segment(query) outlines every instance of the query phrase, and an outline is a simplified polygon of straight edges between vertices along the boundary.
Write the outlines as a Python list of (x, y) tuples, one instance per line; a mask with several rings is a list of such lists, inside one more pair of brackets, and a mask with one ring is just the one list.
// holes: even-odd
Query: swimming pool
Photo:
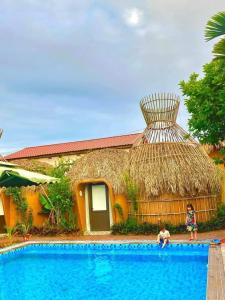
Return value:
[(208, 245), (204, 244), (197, 245), (179, 244), (172, 244), (163, 249), (153, 244), (33, 244), (0, 255), (0, 300), (60, 300), (64, 299), (69, 300), (103, 299), (107, 300), (112, 299), (165, 300), (179, 300), (183, 299), (202, 300), (206, 298), (207, 269), (208, 257)]

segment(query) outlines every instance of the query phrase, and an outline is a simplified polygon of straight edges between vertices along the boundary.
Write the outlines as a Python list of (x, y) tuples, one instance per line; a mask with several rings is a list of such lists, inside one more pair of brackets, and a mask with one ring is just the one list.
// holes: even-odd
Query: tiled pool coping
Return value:
[[(225, 245), (221, 246), (209, 247), (208, 269), (207, 288), (207, 295), (206, 300), (224, 300), (225, 292)], [(30, 241), (17, 244), (1, 249), (0, 250), (0, 254), (10, 251), (25, 247), (29, 245), (40, 244), (103, 244), (101, 243), (108, 244), (132, 244), (136, 243), (141, 244), (155, 244), (155, 241), (147, 240), (106, 240), (74, 241), (51, 241), (46, 240), (42, 241)], [(205, 240), (203, 241), (199, 241), (191, 243), (188, 243), (189, 244), (209, 244), (209, 240)], [(177, 240), (171, 243), (174, 244), (187, 244), (188, 242), (183, 240)]]

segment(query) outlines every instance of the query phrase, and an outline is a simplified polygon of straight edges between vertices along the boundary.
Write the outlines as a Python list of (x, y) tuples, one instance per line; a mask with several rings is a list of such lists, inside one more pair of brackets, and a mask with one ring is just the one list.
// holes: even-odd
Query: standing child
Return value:
[(190, 233), (190, 239), (188, 240), (193, 240), (193, 237), (196, 241), (197, 239), (197, 225), (196, 214), (194, 209), (192, 205), (193, 204), (189, 204), (188, 203), (187, 208), (186, 223), (187, 229)]
[(164, 248), (166, 244), (170, 243), (169, 242), (170, 234), (168, 230), (167, 231), (164, 225), (162, 225), (160, 229), (160, 231), (157, 237), (157, 242), (162, 245), (162, 248)]

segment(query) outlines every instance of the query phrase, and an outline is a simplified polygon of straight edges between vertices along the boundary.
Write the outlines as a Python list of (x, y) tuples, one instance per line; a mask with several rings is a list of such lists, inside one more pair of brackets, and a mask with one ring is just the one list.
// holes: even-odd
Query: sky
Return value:
[(225, 0), (141, 0), (137, 1), (119, 0), (81, 0), (0, 0), (0, 126), (4, 131), (0, 144), (0, 152), (4, 154), (13, 152), (23, 147), (88, 139), (139, 132), (146, 128), (139, 106), (139, 102), (143, 96), (158, 92), (172, 92), (181, 96), (181, 102), (178, 123), (187, 130), (188, 115), (179, 86), (180, 80), (186, 80), (193, 71), (201, 74), (202, 65), (212, 60), (211, 50), (215, 41), (206, 43), (204, 39), (204, 30), (206, 22), (211, 16), (225, 8)]

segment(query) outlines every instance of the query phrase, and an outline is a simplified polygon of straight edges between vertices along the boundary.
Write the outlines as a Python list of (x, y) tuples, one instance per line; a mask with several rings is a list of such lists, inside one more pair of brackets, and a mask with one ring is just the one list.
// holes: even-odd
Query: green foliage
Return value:
[(219, 42), (215, 44), (213, 51), (213, 52), (216, 56), (217, 57), (224, 57), (225, 59), (225, 10), (224, 12), (220, 12), (213, 16), (208, 22), (206, 26), (205, 35), (207, 41), (218, 37), (223, 35), (224, 37)]
[[(130, 218), (128, 218), (128, 220), (124, 222), (122, 222), (115, 224), (111, 227), (112, 233), (113, 234), (140, 234), (144, 235), (153, 234), (155, 235), (158, 234), (160, 227), (158, 224), (152, 224), (147, 222), (141, 223), (137, 223), (136, 219)], [(216, 216), (210, 220), (206, 222), (198, 222), (198, 232), (206, 232), (216, 230), (225, 229), (225, 204), (221, 204), (218, 208)], [(173, 225), (169, 223), (165, 224), (164, 224), (166, 228), (171, 234), (186, 233), (187, 233), (186, 226), (185, 224), (175, 225)]]
[(123, 219), (124, 221), (124, 215), (122, 206), (118, 203), (115, 203), (114, 205), (114, 209), (116, 209), (122, 221)]
[[(146, 222), (140, 224), (133, 220), (128, 219), (126, 222), (122, 222), (117, 224), (114, 224), (111, 229), (112, 230), (112, 234), (141, 234), (143, 235), (154, 234), (154, 235), (158, 234), (160, 228), (159, 224), (154, 224)], [(170, 231), (171, 234), (178, 233), (184, 233), (186, 230), (186, 226), (184, 225), (175, 226), (171, 224), (165, 224), (166, 228)]]
[(14, 228), (13, 227), (13, 232), (18, 232), (22, 234), (27, 234), (32, 227), (33, 223), (33, 216), (31, 208), (28, 208), (28, 205), (26, 200), (22, 195), (21, 189), (18, 187), (10, 187), (6, 189), (6, 194), (7, 196), (11, 196), (16, 206), (16, 210), (20, 213), (21, 218), (21, 222), (18, 222)]
[(6, 189), (6, 194), (7, 196), (11, 196), (16, 206), (16, 210), (20, 213), (21, 217), (21, 221), (25, 223), (26, 221), (27, 215), (26, 215), (28, 207), (28, 205), (26, 200), (22, 195), (21, 189), (18, 187), (10, 187)]
[(213, 159), (215, 163), (215, 164), (219, 165), (217, 164), (225, 164), (225, 149), (222, 149), (219, 151), (220, 157), (217, 157), (213, 158)]
[(69, 160), (61, 159), (60, 159), (55, 166), (51, 171), (50, 175), (54, 177), (60, 178), (64, 178), (65, 177), (67, 173), (70, 169), (73, 164), (74, 163)]
[(54, 207), (49, 198), (47, 197), (42, 194), (40, 194), (39, 199), (43, 209), (43, 212), (49, 213), (53, 208), (54, 210)]
[(61, 212), (64, 213), (69, 209), (73, 207), (72, 194), (70, 187), (69, 179), (65, 177), (61, 177), (59, 181), (55, 183), (49, 185), (48, 190), (48, 196), (50, 203), (54, 206), (56, 210), (59, 209), (60, 209)]
[(225, 60), (221, 59), (217, 59), (203, 66), (204, 77), (200, 79), (198, 74), (194, 73), (192, 74), (187, 82), (183, 81), (180, 82), (180, 86), (184, 96), (185, 96), (185, 103), (191, 116), (189, 120), (189, 128), (193, 135), (198, 138), (201, 142), (216, 145), (225, 140), (225, 90)]
[(57, 228), (62, 228), (70, 230), (74, 229), (76, 225), (76, 220), (75, 215), (73, 211), (74, 202), (72, 198), (72, 192), (70, 186), (69, 178), (65, 176), (69, 169), (71, 165), (71, 163), (67, 161), (61, 160), (54, 168), (51, 175), (60, 178), (57, 182), (53, 183), (48, 186), (48, 191), (46, 195), (40, 194), (40, 201), (42, 205), (44, 212), (49, 214), (49, 220), (50, 226), (54, 226)]
[(70, 210), (69, 210), (66, 218), (62, 218), (61, 223), (61, 227), (64, 231), (68, 232), (72, 232), (76, 230), (76, 228), (77, 220), (75, 215), (72, 209)]
[(224, 59), (225, 59), (225, 38), (222, 39), (214, 45), (213, 49), (213, 53), (218, 57), (220, 57)]
[(137, 203), (139, 193), (139, 189), (137, 185), (132, 179), (128, 173), (127, 173), (123, 175), (124, 184), (125, 182), (126, 193), (128, 200), (132, 202), (132, 207), (134, 215), (138, 210), (138, 201)]
[(223, 203), (219, 205), (217, 212), (217, 218), (224, 218), (225, 220), (225, 203)]
[(14, 227), (5, 226), (7, 237), (11, 240), (13, 236), (13, 235), (15, 232), (15, 231)]
[(22, 223), (17, 223), (14, 229), (16, 233), (23, 235), (24, 235), (28, 234), (31, 228), (29, 224), (27, 223), (28, 224)]
[(33, 224), (33, 215), (32, 210), (33, 209), (29, 208), (27, 214), (27, 219), (25, 224), (29, 229), (30, 230), (32, 228)]

